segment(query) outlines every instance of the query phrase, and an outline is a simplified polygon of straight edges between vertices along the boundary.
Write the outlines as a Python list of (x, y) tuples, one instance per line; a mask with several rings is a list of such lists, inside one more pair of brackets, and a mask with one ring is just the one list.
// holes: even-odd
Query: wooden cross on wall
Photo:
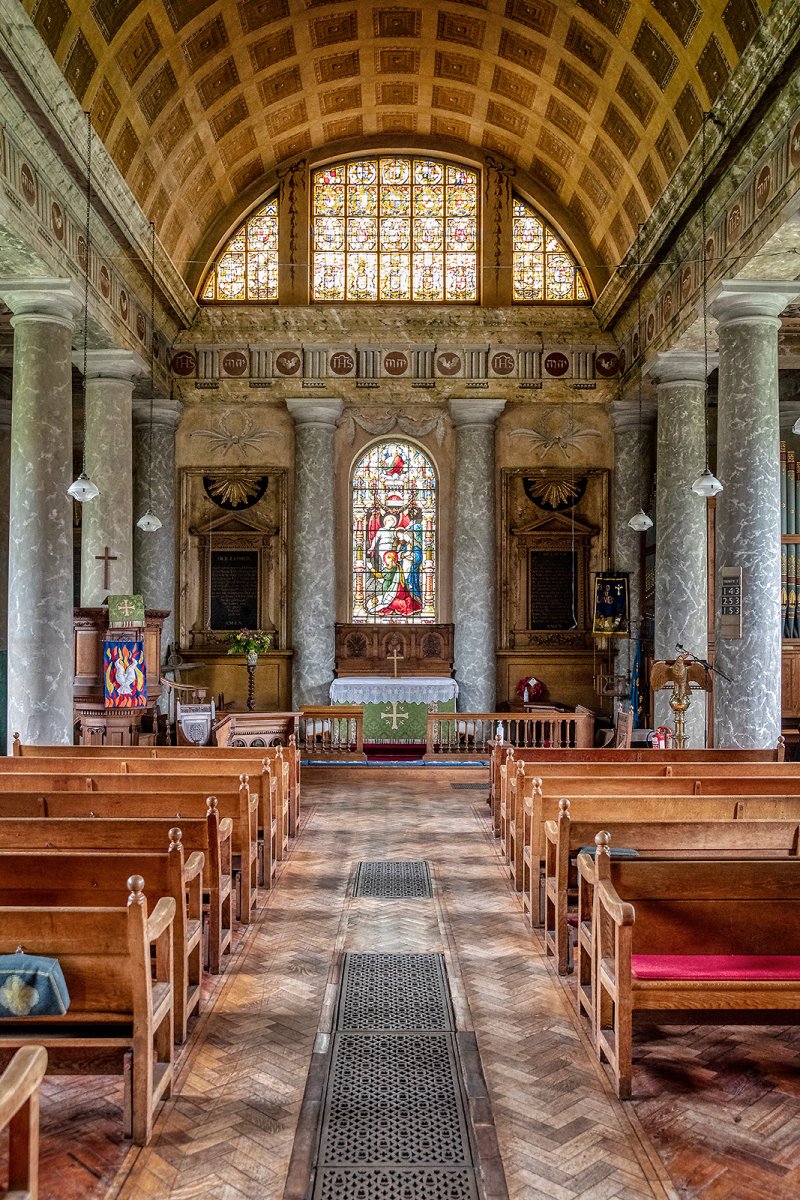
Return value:
[(104, 565), (103, 588), (108, 589), (110, 585), (110, 561), (117, 561), (118, 556), (110, 554), (109, 546), (105, 546), (103, 555), (94, 556), (96, 561), (101, 561)]

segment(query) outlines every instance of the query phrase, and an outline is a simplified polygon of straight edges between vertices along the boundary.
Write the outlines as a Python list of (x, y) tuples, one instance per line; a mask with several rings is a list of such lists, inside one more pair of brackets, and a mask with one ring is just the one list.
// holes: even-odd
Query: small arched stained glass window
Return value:
[(536, 211), (516, 195), (513, 200), (513, 299), (517, 302), (585, 302), (591, 299), (583, 273), (565, 244)]
[(376, 442), (365, 450), (354, 465), (352, 480), (352, 601), (351, 618), (354, 623), (435, 623), (437, 607), (436, 581), (437, 481), (433, 462), (419, 446), (402, 439)]
[(312, 293), (314, 301), (447, 302), (476, 302), (478, 298), (478, 174), (465, 166), (426, 158), (386, 156), (333, 164), (314, 172), (312, 222)]
[(268, 200), (247, 218), (231, 238), (210, 268), (200, 294), (201, 301), (209, 302), (278, 301), (278, 200), (276, 196)]

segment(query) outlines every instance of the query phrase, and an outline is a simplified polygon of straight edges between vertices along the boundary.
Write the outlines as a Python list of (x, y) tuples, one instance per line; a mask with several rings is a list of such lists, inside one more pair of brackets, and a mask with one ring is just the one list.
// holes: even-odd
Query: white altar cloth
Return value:
[(441, 676), (398, 676), (347, 676), (334, 680), (330, 687), (330, 699), (332, 704), (422, 703), (426, 704), (441, 703), (453, 700), (458, 696), (458, 685), (454, 679)]

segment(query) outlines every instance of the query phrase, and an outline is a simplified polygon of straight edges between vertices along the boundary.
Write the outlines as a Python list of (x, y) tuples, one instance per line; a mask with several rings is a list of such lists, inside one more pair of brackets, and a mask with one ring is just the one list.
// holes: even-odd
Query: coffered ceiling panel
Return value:
[(699, 130), (703, 111), (713, 104), (770, 8), (771, 0), (476, 0), (467, 3), (427, 0), (395, 5), (355, 0), (138, 0), (22, 0), (25, 7), (119, 167), (187, 280), (195, 284), (219, 236), (292, 158), (336, 153), (336, 143), (366, 144), (443, 146), (479, 159), (485, 151), (511, 159), (522, 185), (544, 209), (566, 213), (590, 270), (611, 266), (624, 254)]

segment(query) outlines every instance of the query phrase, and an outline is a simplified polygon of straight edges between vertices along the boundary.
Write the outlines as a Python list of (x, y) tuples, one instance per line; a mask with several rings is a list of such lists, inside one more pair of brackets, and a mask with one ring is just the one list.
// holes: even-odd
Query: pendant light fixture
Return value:
[(154, 405), (155, 322), (155, 225), (151, 221), (151, 285), (150, 308), (150, 336), (151, 340), (150, 351), (151, 362), (150, 379), (150, 406), (148, 436), (148, 502), (146, 511), (136, 522), (137, 527), (144, 532), (157, 532), (162, 526), (162, 521), (152, 512), (152, 473), (153, 465), (152, 461)]
[(704, 375), (704, 426), (705, 448), (705, 469), (691, 485), (692, 492), (706, 499), (713, 497), (723, 491), (723, 485), (710, 469), (709, 456), (709, 410), (708, 367), (707, 288), (707, 247), (706, 192), (706, 130), (707, 122), (714, 119), (712, 113), (703, 113), (703, 120), (701, 126), (701, 185), (702, 189), (701, 210), (702, 284), (702, 307), (705, 374)]
[(92, 135), (90, 114), (87, 110), (86, 185), (86, 201), (84, 239), (85, 251), (84, 292), (83, 361), (83, 427), (82, 468), (80, 473), (67, 490), (68, 496), (80, 503), (88, 502), (99, 495), (99, 489), (88, 476), (85, 470), (87, 409), (86, 390), (88, 350), (88, 315), (90, 256), (90, 218), (92, 189), (91, 158)]
[[(638, 383), (638, 432), (641, 438), (642, 426), (642, 373), (641, 368), (642, 346), (641, 285), (641, 234), (642, 226), (639, 222), (637, 229), (636, 249), (637, 257), (637, 325), (639, 340), (639, 351), (640, 361)], [(641, 533), (645, 532), (652, 527), (653, 522), (649, 515), (645, 513), (643, 507), (626, 522), (632, 530)]]

